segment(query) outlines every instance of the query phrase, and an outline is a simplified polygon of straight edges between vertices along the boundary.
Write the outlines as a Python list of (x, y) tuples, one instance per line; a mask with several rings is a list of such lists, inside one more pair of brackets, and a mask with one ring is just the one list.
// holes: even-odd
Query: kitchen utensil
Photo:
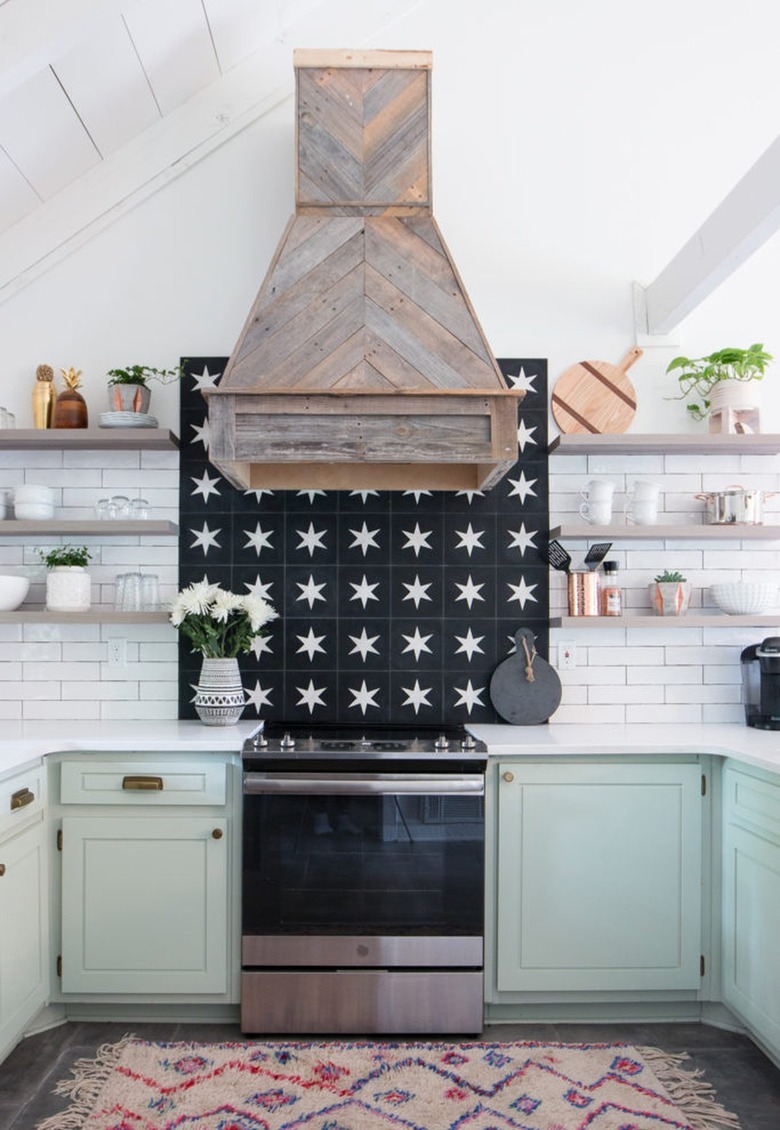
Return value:
[(711, 524), (732, 524), (759, 525), (763, 524), (763, 501), (774, 496), (776, 492), (767, 492), (760, 490), (749, 490), (740, 485), (732, 485), (721, 491), (705, 492), (695, 495), (697, 499), (705, 501), (707, 522)]
[(542, 550), (542, 554), (550, 565), (559, 570), (568, 572), (571, 562), (571, 557), (561, 544), (556, 540), (550, 540), (546, 550)]
[(553, 390), (551, 406), (554, 418), (561, 431), (566, 434), (582, 433), (617, 434), (627, 431), (633, 421), (636, 410), (636, 396), (634, 387), (626, 375), (628, 370), (643, 354), (643, 350), (634, 346), (617, 365), (601, 361), (582, 361), (566, 369), (557, 380)]
[(584, 558), (584, 563), (591, 571), (595, 571), (601, 563), (611, 548), (612, 543), (594, 543), (588, 550)]
[(561, 703), (561, 684), (558, 675), (548, 662), (537, 654), (534, 642), (535, 638), (533, 631), (528, 628), (521, 628), (515, 633), (516, 653), (499, 663), (490, 681), (489, 692), (492, 704), (501, 717), (514, 725), (536, 725), (547, 721)]

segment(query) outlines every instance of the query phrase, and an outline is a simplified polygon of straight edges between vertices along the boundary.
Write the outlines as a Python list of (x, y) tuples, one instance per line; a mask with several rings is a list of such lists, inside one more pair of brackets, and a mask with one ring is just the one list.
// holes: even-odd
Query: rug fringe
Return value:
[(95, 1056), (77, 1060), (72, 1067), (72, 1077), (58, 1082), (52, 1093), (67, 1096), (72, 1100), (67, 1110), (49, 1117), (36, 1125), (35, 1130), (80, 1130), (95, 1106), (102, 1089), (117, 1066), (128, 1043), (135, 1039), (134, 1033), (127, 1033), (118, 1042), (105, 1044), (99, 1047)]
[(688, 1053), (668, 1053), (656, 1047), (643, 1047), (637, 1046), (637, 1050), (657, 1077), (674, 1103), (678, 1106), (689, 1122), (692, 1130), (740, 1130), (738, 1115), (726, 1110), (715, 1098), (715, 1088), (702, 1078), (703, 1072), (699, 1069), (683, 1068), (683, 1064), (690, 1061)]

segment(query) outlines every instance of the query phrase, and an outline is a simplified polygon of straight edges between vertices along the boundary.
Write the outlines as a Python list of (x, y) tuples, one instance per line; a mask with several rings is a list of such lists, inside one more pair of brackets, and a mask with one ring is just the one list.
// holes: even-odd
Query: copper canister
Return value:
[(568, 612), (570, 616), (598, 616), (600, 611), (599, 604), (599, 574), (590, 570), (578, 570), (574, 569), (568, 575)]

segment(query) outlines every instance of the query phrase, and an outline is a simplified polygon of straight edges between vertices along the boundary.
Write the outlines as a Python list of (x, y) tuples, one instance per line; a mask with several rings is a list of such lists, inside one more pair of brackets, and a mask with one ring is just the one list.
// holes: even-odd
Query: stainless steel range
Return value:
[(274, 725), (246, 742), (243, 752), (242, 1032), (251, 1033), (475, 1033), (481, 1031), (483, 1012), (484, 798), (486, 747), (461, 728)]

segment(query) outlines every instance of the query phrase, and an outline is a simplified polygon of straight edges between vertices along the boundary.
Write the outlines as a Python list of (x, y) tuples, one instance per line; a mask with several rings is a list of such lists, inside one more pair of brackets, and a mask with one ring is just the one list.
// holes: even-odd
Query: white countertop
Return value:
[[(759, 731), (740, 725), (610, 725), (590, 726), (560, 725), (524, 726), (471, 724), (468, 729), (486, 742), (492, 756), (576, 756), (633, 754), (654, 755), (695, 753), (727, 757), (780, 774), (780, 732)], [(50, 753), (72, 751), (103, 752), (240, 752), (244, 740), (257, 730), (259, 723), (251, 720), (229, 727), (207, 727), (196, 721), (63, 722), (5, 722), (0, 740), (0, 775)]]
[(763, 731), (736, 724), (712, 725), (597, 725), (591, 726), (550, 724), (539, 726), (485, 725), (471, 724), (468, 728), (487, 743), (490, 753), (495, 756), (524, 755), (528, 756), (561, 755), (632, 754), (652, 755), (696, 753), (727, 757), (774, 772), (780, 772), (780, 731)]
[(4, 722), (0, 742), (0, 774), (50, 753), (71, 751), (108, 752), (240, 752), (244, 740), (255, 733), (259, 725), (257, 720), (242, 721), (230, 727), (208, 727), (197, 721), (172, 720), (168, 721), (56, 722)]

